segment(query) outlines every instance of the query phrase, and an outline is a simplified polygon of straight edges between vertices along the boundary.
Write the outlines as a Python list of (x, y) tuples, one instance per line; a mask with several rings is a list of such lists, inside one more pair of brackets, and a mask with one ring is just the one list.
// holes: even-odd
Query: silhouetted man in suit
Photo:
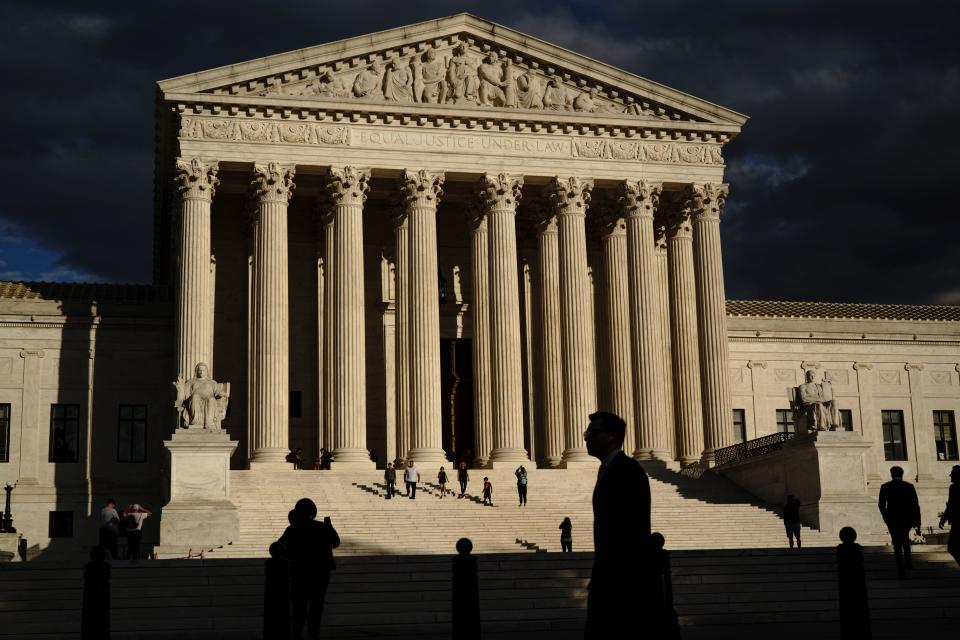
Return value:
[(918, 535), (921, 526), (919, 502), (913, 485), (903, 480), (903, 468), (894, 465), (890, 470), (892, 481), (882, 484), (879, 495), (879, 509), (891, 535), (899, 579), (905, 578), (905, 569), (912, 570), (909, 533), (911, 528), (916, 528)]
[(306, 621), (309, 638), (315, 640), (319, 637), (319, 629), (322, 617), (324, 600), (331, 573), (334, 568), (333, 549), (339, 546), (340, 540), (328, 517), (321, 522), (316, 521), (317, 509), (313, 501), (306, 497), (297, 502), (294, 510), (289, 513), (290, 524), (279, 540), (286, 548), (290, 563), (292, 618), (292, 637), (298, 639), (302, 637), (303, 628)]
[(651, 596), (654, 577), (650, 560), (651, 504), (649, 481), (642, 467), (622, 451), (626, 425), (622, 419), (612, 413), (597, 412), (590, 415), (590, 423), (584, 434), (588, 453), (602, 461), (593, 495), (595, 557), (589, 589), (585, 638), (591, 640), (622, 634), (622, 617), (628, 612), (631, 619), (644, 620), (652, 602)]
[(960, 565), (960, 465), (954, 465), (951, 470), (950, 477), (952, 484), (950, 485), (947, 504), (939, 522), (939, 528), (943, 528), (945, 523), (950, 522), (951, 527), (948, 539), (947, 550)]

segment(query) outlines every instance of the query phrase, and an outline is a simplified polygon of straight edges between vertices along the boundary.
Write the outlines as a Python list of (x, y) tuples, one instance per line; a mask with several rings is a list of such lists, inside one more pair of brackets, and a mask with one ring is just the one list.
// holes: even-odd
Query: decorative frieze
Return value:
[(604, 159), (622, 161), (635, 161), (651, 163), (724, 165), (720, 145), (698, 144), (688, 144), (672, 142), (649, 142), (608, 139), (583, 139), (573, 141), (572, 152), (573, 157), (592, 159)]
[(349, 144), (349, 131), (346, 126), (319, 123), (276, 121), (261, 119), (233, 118), (214, 118), (182, 116), (179, 137), (185, 139), (243, 142), (344, 146)]

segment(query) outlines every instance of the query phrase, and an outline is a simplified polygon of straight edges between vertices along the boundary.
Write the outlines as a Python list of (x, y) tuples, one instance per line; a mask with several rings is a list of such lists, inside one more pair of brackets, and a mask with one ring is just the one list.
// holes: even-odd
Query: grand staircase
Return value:
[[(575, 552), (592, 550), (592, 493), (597, 471), (588, 469), (529, 470), (528, 506), (518, 507), (515, 478), (511, 470), (472, 470), (466, 498), (460, 499), (449, 493), (442, 499), (435, 481), (436, 470), (422, 470), (423, 479), (414, 501), (402, 496), (387, 501), (381, 471), (347, 473), (306, 471), (265, 472), (235, 471), (231, 473), (231, 495), (240, 510), (240, 538), (221, 548), (203, 550), (211, 558), (265, 557), (270, 543), (278, 538), (287, 524), (287, 514), (298, 498), (309, 497), (317, 503), (320, 517), (330, 516), (343, 541), (337, 555), (451, 554), (459, 537), (470, 537), (476, 553), (559, 551), (559, 525), (564, 517), (571, 517)], [(780, 548), (787, 544), (782, 521), (778, 514), (755, 503), (749, 496), (725, 480), (708, 473), (697, 479), (653, 463), (645, 463), (651, 482), (653, 528), (664, 535), (670, 549)], [(832, 536), (804, 527), (804, 546), (834, 546), (838, 541)], [(479, 496), (484, 474), (494, 483), (494, 507), (484, 506)], [(187, 556), (187, 548), (172, 557)], [(878, 540), (861, 540), (866, 543), (883, 543)], [(455, 482), (447, 486), (458, 490)]]

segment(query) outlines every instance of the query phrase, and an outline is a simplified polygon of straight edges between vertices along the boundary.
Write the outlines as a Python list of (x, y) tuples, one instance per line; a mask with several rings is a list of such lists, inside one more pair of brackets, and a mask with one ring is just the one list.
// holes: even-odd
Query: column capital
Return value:
[(329, 177), (326, 186), (328, 193), (334, 204), (343, 205), (362, 205), (365, 201), (369, 191), (370, 169), (351, 166), (330, 166)]
[(478, 185), (479, 189), (479, 199), (485, 211), (506, 209), (515, 211), (521, 198), (524, 181), (523, 176), (500, 173), (498, 174), (486, 174), (480, 178)]
[(853, 368), (858, 371), (865, 370), (872, 370), (874, 367), (872, 363), (866, 362), (856, 362), (853, 364)]
[(527, 199), (524, 209), (525, 213), (521, 218), (529, 221), (532, 231), (536, 235), (547, 234), (551, 233), (554, 234), (558, 233), (557, 218), (554, 206), (546, 196), (546, 194), (541, 194)]
[(220, 182), (217, 176), (219, 166), (217, 160), (205, 160), (199, 157), (188, 159), (178, 159), (176, 163), (176, 173), (175, 177), (181, 197), (185, 199), (195, 199), (211, 202), (216, 188)]
[(593, 197), (590, 207), (591, 214), (587, 219), (587, 229), (590, 234), (594, 234), (601, 239), (616, 236), (626, 236), (627, 231), (626, 218), (620, 205), (618, 196), (608, 196), (599, 198)]
[(295, 187), (293, 180), (295, 173), (295, 164), (284, 164), (272, 162), (254, 162), (252, 185), (258, 204), (273, 203), (287, 204)]
[(556, 176), (550, 182), (546, 188), (546, 194), (552, 204), (557, 215), (574, 215), (585, 216), (589, 204), (594, 183), (592, 179), (570, 176), (566, 177)]
[(746, 364), (747, 367), (752, 370), (755, 368), (759, 368), (766, 369), (768, 365), (766, 361), (758, 360), (749, 360)]
[(407, 207), (436, 207), (443, 192), (442, 188), (444, 184), (445, 178), (443, 171), (431, 171), (424, 169), (417, 170), (403, 170), (400, 182), (401, 190)]
[(691, 183), (684, 189), (685, 207), (689, 209), (694, 221), (709, 220), (719, 220), (729, 190), (728, 185), (720, 183)]
[(483, 198), (482, 194), (479, 198), (467, 198), (464, 204), (464, 210), (470, 232), (481, 232), (487, 230), (487, 211), (480, 198)]
[(922, 371), (925, 367), (924, 363), (909, 363), (909, 362), (905, 364), (904, 369), (908, 371), (914, 370), (918, 371)]
[(631, 217), (646, 217), (653, 218), (655, 209), (658, 207), (662, 184), (642, 179), (635, 181), (627, 180), (617, 184), (617, 202), (624, 215)]

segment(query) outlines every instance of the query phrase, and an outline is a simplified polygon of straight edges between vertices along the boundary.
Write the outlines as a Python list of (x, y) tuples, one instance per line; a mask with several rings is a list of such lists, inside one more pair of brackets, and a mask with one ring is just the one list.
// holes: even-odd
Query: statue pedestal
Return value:
[(190, 548), (196, 554), (237, 540), (239, 536), (239, 512), (229, 498), (230, 458), (237, 446), (226, 431), (198, 429), (177, 429), (171, 439), (163, 442), (169, 454), (169, 501), (162, 509), (160, 527), (160, 543), (157, 555), (163, 557), (183, 557)]
[(800, 513), (803, 523), (835, 535), (845, 526), (852, 526), (861, 534), (882, 534), (885, 530), (875, 500), (868, 492), (866, 473), (866, 458), (872, 445), (856, 432), (836, 431), (817, 431), (796, 436), (784, 443), (782, 449), (763, 455), (725, 465), (716, 471), (769, 504), (778, 508), (785, 504), (787, 494), (794, 494), (801, 503)]
[(22, 536), (18, 533), (0, 533), (0, 562), (13, 562), (20, 561), (20, 543)]

